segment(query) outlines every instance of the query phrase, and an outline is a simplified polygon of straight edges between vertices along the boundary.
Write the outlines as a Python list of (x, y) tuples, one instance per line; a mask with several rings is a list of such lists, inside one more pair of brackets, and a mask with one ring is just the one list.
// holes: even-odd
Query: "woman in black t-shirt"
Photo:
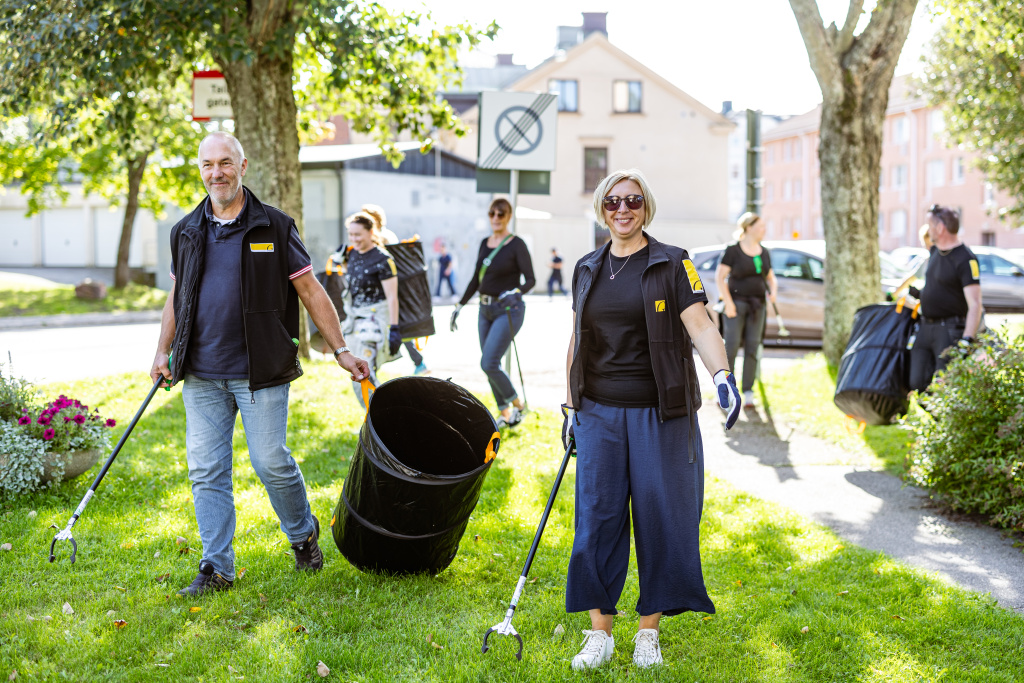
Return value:
[(657, 241), (644, 230), (655, 216), (655, 199), (643, 175), (636, 169), (615, 172), (597, 186), (593, 206), (601, 224), (610, 230), (610, 242), (578, 261), (573, 276), (573, 330), (567, 356), (567, 395), (563, 431), (564, 447), (577, 450), (575, 537), (568, 569), (565, 606), (568, 612), (588, 611), (592, 625), (571, 665), (576, 670), (599, 667), (613, 654), (612, 626), (628, 570), (631, 517), (636, 544), (640, 594), (636, 609), (640, 617), (633, 662), (641, 668), (662, 663), (658, 636), (661, 617), (689, 611), (715, 612), (703, 581), (699, 547), (699, 524), (703, 501), (703, 452), (695, 414), (701, 403), (692, 347), (714, 378), (720, 403), (730, 408), (726, 426), (731, 428), (739, 412), (740, 395), (729, 371), (723, 341), (706, 313), (704, 287), (686, 251)]
[(738, 218), (739, 240), (727, 247), (716, 272), (717, 289), (724, 304), (724, 336), (730, 370), (735, 372), (735, 363), (741, 339), (744, 344), (744, 360), (742, 386), (745, 407), (754, 407), (753, 385), (756, 378), (766, 319), (765, 292), (771, 302), (776, 300), (777, 282), (771, 267), (770, 252), (760, 245), (765, 233), (765, 222), (754, 213), (748, 212)]
[(530, 254), (523, 240), (509, 232), (512, 208), (507, 200), (500, 198), (492, 201), (488, 214), (493, 234), (481, 242), (476, 263), (476, 270), (451, 317), (450, 328), (453, 332), (457, 329), (456, 320), (462, 307), (467, 304), (479, 289), (480, 305), (478, 323), (479, 340), (482, 351), (481, 367), (486, 374), (500, 414), (497, 421), (499, 427), (511, 427), (519, 424), (524, 406), (501, 362), (514, 336), (522, 327), (525, 315), (525, 306), (522, 296), (536, 284)]
[[(350, 248), (344, 259), (347, 288), (345, 296), (349, 314), (346, 318), (344, 332), (354, 355), (367, 361), (370, 368), (370, 380), (374, 386), (378, 385), (376, 371), (398, 353), (400, 346), (398, 285), (397, 272), (394, 262), (383, 247), (383, 241), (371, 215), (360, 211), (346, 219)], [(353, 382), (353, 389), (362, 406), (363, 400), (360, 383)]]

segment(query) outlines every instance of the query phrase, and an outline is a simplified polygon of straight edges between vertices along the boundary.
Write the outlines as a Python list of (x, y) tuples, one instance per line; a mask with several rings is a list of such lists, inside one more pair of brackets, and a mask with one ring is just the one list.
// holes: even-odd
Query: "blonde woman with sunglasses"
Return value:
[(742, 339), (744, 350), (742, 384), (744, 408), (755, 407), (753, 386), (758, 373), (758, 365), (765, 327), (767, 309), (765, 301), (766, 292), (770, 301), (776, 302), (777, 281), (771, 267), (770, 252), (760, 244), (766, 233), (765, 222), (756, 214), (747, 211), (738, 220), (738, 241), (727, 247), (716, 271), (717, 289), (724, 305), (723, 330), (730, 371), (734, 372), (737, 353)]
[(525, 318), (525, 305), (522, 295), (532, 289), (536, 282), (530, 255), (524, 240), (509, 232), (512, 208), (508, 200), (499, 197), (491, 203), (488, 214), (492, 233), (480, 243), (474, 274), (451, 316), (450, 328), (453, 332), (457, 330), (456, 320), (462, 307), (479, 291), (478, 335), (482, 352), (481, 367), (486, 374), (499, 411), (497, 422), (499, 428), (514, 427), (522, 420), (521, 413), (525, 406), (500, 362), (522, 326)]

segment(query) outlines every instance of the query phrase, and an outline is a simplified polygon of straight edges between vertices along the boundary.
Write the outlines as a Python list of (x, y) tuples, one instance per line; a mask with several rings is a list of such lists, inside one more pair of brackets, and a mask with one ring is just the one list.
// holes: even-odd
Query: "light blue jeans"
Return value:
[(183, 399), (186, 410), (186, 438), (187, 460), (204, 560), (210, 562), (218, 573), (230, 580), (234, 580), (234, 553), (232, 545), (236, 524), (232, 479), (232, 439), (236, 415), (241, 413), (251, 464), (266, 489), (283, 531), (291, 544), (303, 542), (313, 531), (313, 522), (303, 477), (286, 444), (289, 383), (250, 393), (246, 379), (212, 380), (186, 374), (183, 386)]

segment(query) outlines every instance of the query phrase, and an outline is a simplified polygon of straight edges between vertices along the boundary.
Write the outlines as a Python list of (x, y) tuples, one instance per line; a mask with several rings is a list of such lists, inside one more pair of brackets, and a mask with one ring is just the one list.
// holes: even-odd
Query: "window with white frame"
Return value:
[(994, 204), (995, 200), (994, 196), (995, 192), (993, 184), (990, 182), (985, 182), (983, 186), (983, 203), (986, 205), (990, 205)]
[(884, 236), (885, 232), (885, 218), (884, 213), (880, 212), (878, 214), (878, 236)]
[(936, 159), (928, 162), (926, 168), (926, 181), (928, 189), (942, 187), (945, 183), (945, 162), (941, 159)]
[(784, 140), (783, 143), (782, 159), (784, 162), (790, 160), (791, 156), (791, 140)]
[(766, 222), (766, 235), (774, 235), (774, 220), (768, 219)]
[(893, 187), (896, 189), (904, 189), (907, 185), (908, 170), (906, 164), (901, 164), (893, 167), (892, 174)]
[(822, 216), (817, 216), (815, 220), (815, 236), (820, 239), (824, 237), (823, 220)]
[(903, 209), (892, 211), (890, 219), (890, 235), (894, 237), (901, 238), (906, 235), (907, 225), (907, 212)]
[(793, 182), (793, 199), (798, 200), (802, 199), (802, 179), (795, 179)]
[(775, 158), (775, 145), (768, 145), (766, 151), (765, 159), (768, 166), (774, 164)]
[(790, 201), (792, 197), (792, 184), (790, 179), (786, 179), (783, 184), (783, 190), (782, 201)]
[(965, 167), (964, 158), (961, 156), (953, 159), (952, 166), (952, 185), (958, 185), (965, 183)]
[(879, 178), (879, 182), (878, 186), (879, 190), (883, 190), (885, 186), (884, 185), (884, 179), (885, 175), (884, 172), (884, 168), (880, 168)]
[(932, 137), (937, 138), (941, 136), (945, 131), (945, 121), (943, 112), (939, 109), (935, 109), (929, 112), (928, 119), (929, 132)]
[(903, 144), (909, 142), (909, 122), (907, 116), (900, 116), (895, 119), (893, 126), (893, 142), (896, 144)]
[(578, 112), (578, 82), (575, 80), (563, 80), (551, 79), (549, 82), (549, 93), (557, 95), (558, 112)]
[(767, 182), (764, 187), (765, 199), (766, 202), (770, 202), (774, 200), (774, 184), (771, 182)]
[(800, 160), (802, 157), (802, 140), (798, 139), (793, 140), (793, 158), (796, 160)]
[(802, 219), (798, 217), (793, 219), (793, 224), (792, 226), (794, 239), (801, 237), (802, 227)]
[(613, 82), (613, 111), (617, 113), (638, 113), (642, 111), (642, 81), (635, 81), (617, 80)]

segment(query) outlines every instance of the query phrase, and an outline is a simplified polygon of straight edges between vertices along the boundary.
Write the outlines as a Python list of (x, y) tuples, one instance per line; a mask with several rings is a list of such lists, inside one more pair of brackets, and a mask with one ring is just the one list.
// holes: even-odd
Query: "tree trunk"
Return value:
[(840, 30), (834, 23), (825, 29), (815, 0), (789, 0), (823, 96), (819, 149), (822, 213), (826, 244), (825, 303), (823, 350), (830, 364), (837, 366), (848, 341), (856, 309), (881, 300), (878, 232), (877, 227), (879, 178), (883, 127), (889, 88), (918, 0), (877, 0), (870, 22), (858, 36), (854, 34), (865, 0), (851, 0), (845, 24)]
[[(292, 91), (293, 81), (292, 49), (288, 49), (283, 57), (259, 54), (252, 63), (220, 61), (230, 94), (235, 124), (235, 133), (243, 147), (249, 164), (243, 183), (263, 202), (279, 208), (294, 219), (301, 237), (303, 233), (301, 185), (301, 172), (298, 155), (297, 110)], [(301, 357), (309, 359), (308, 329), (305, 312), (300, 303), (299, 353)]]
[(127, 199), (116, 261), (114, 285), (115, 288), (123, 288), (128, 284), (130, 277), (129, 258), (131, 241), (134, 223), (138, 208), (138, 197), (142, 179), (148, 160), (149, 153), (147, 152), (127, 161), (128, 171), (128, 190)]

